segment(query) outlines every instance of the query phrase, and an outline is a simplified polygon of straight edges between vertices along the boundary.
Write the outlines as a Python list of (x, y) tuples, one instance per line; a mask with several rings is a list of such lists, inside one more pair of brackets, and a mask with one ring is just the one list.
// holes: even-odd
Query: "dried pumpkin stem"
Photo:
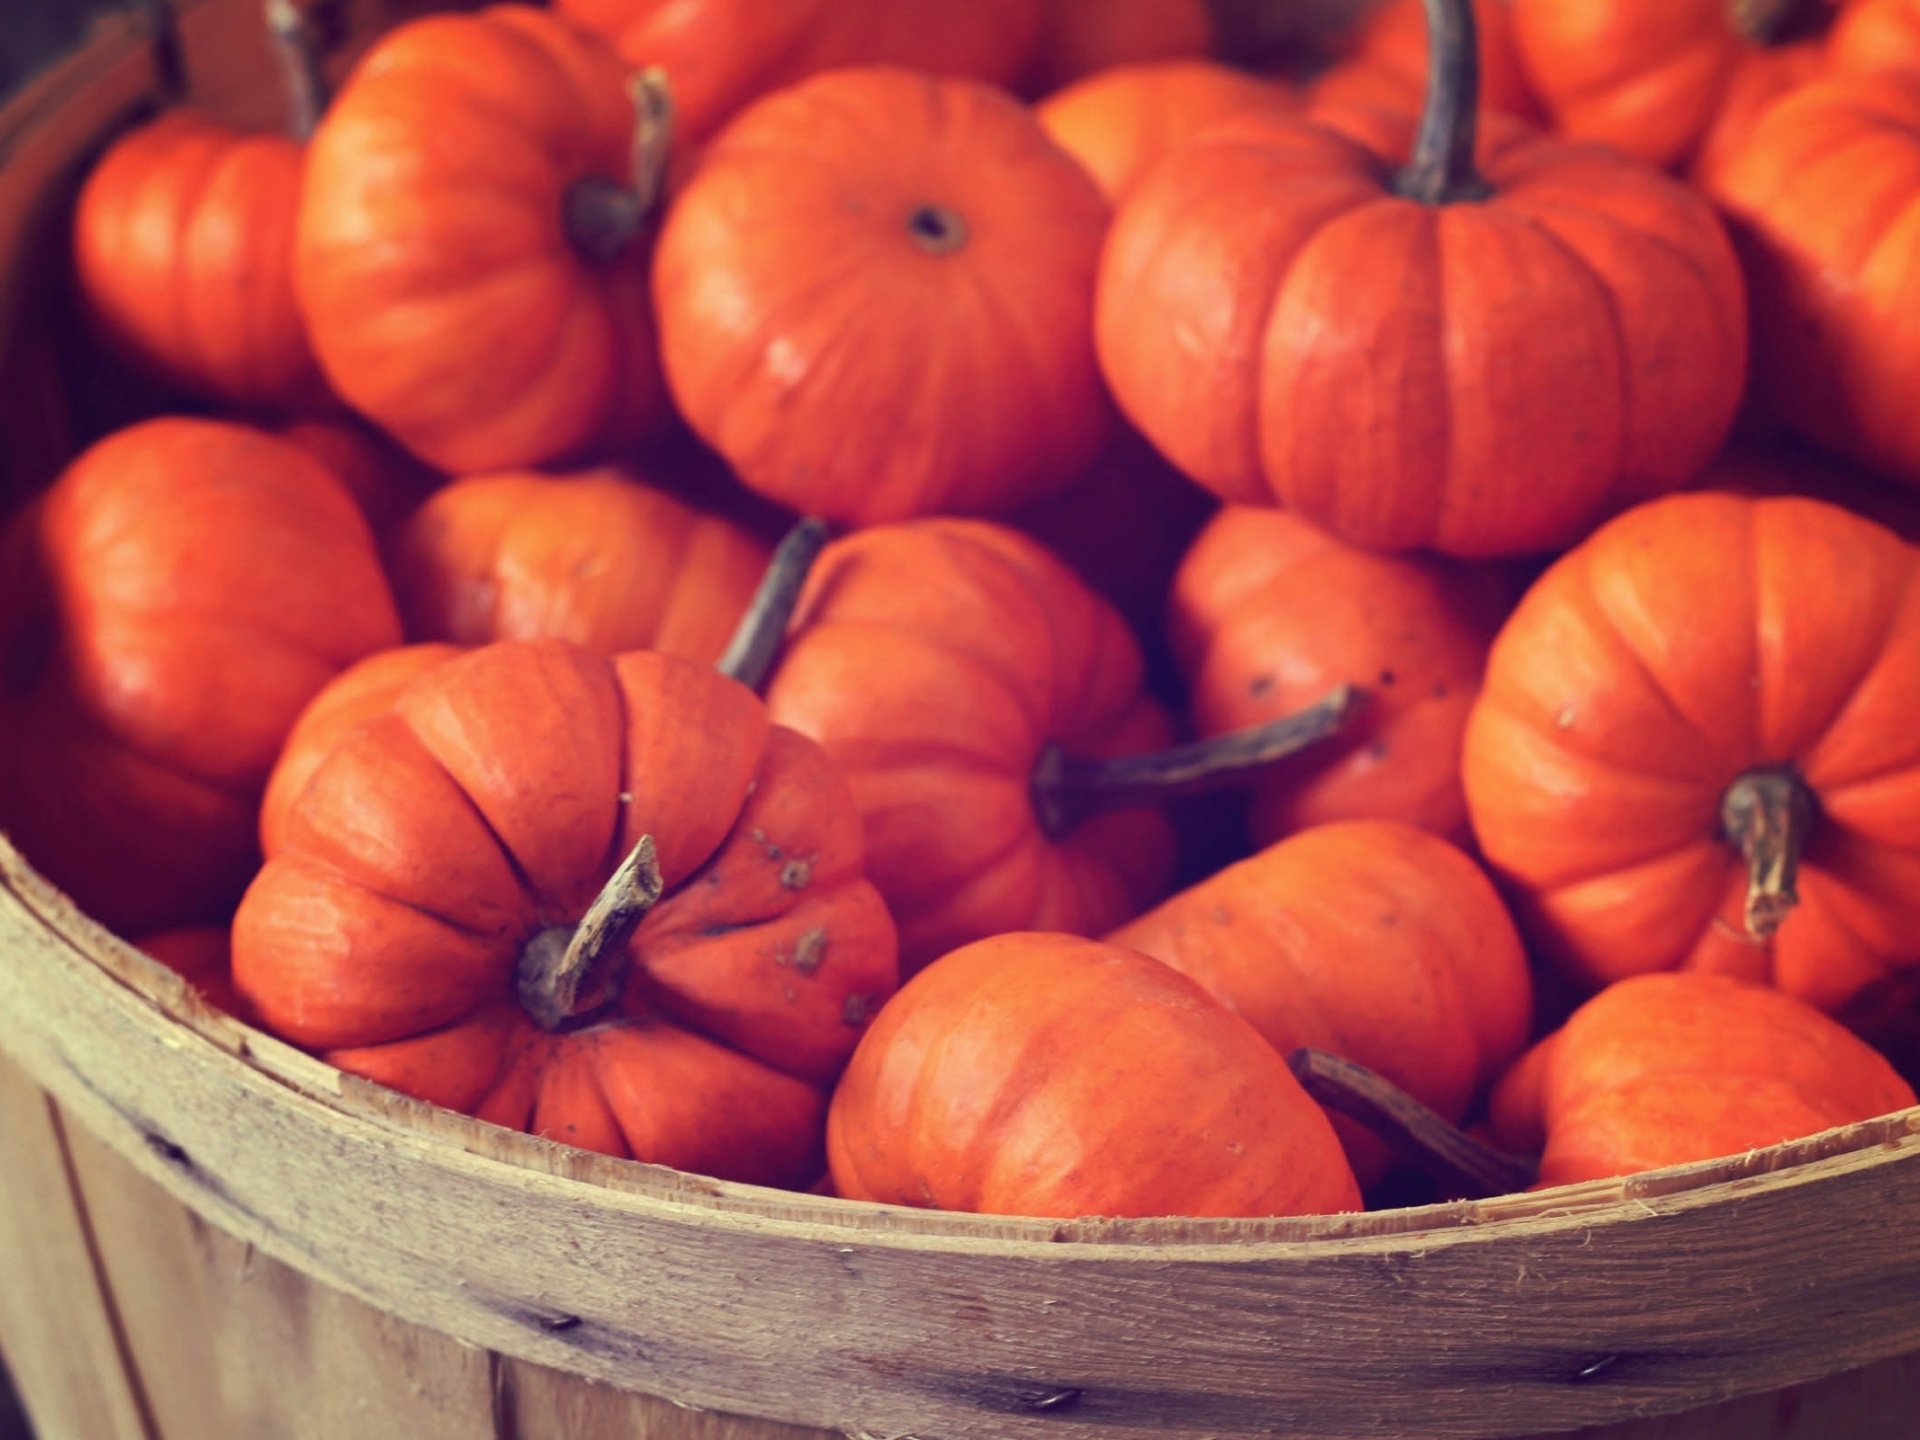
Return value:
[(1403, 196), (1432, 206), (1485, 199), (1492, 190), (1474, 167), (1480, 90), (1478, 28), (1471, 0), (1424, 0), (1431, 54), (1426, 101), (1412, 161), (1395, 179), (1394, 190)]
[(1359, 1122), (1385, 1140), (1405, 1159), (1445, 1186), (1475, 1199), (1527, 1189), (1539, 1179), (1536, 1165), (1496, 1149), (1465, 1133), (1403, 1090), (1370, 1069), (1326, 1052), (1302, 1047), (1288, 1055), (1288, 1065), (1307, 1093), (1324, 1107)]
[(1750, 772), (1732, 783), (1723, 797), (1721, 820), (1726, 839), (1739, 847), (1750, 871), (1743, 920), (1749, 936), (1758, 941), (1770, 940), (1798, 904), (1797, 877), (1800, 859), (1817, 817), (1813, 796), (1804, 781), (1788, 770)]
[(283, 77), (287, 111), (287, 133), (300, 142), (310, 139), (329, 101), (329, 88), (321, 62), (319, 45), (306, 13), (295, 0), (263, 0), (266, 25)]
[(577, 1017), (597, 1011), (618, 994), (626, 943), (644, 916), (665, 892), (653, 837), (644, 835), (594, 900), (576, 927), (543, 930), (524, 949), (516, 977), (518, 997), (529, 1016), (546, 1031), (557, 1031)]
[(1069, 756), (1058, 743), (1049, 744), (1041, 753), (1029, 783), (1035, 811), (1046, 833), (1058, 839), (1093, 813), (1148, 805), (1243, 784), (1259, 772), (1340, 734), (1365, 696), (1352, 685), (1342, 685), (1311, 707), (1262, 726), (1150, 754), (1098, 760)]
[(663, 193), (674, 126), (674, 105), (666, 72), (653, 66), (630, 79), (627, 89), (635, 112), (627, 178), (622, 182), (598, 175), (582, 176), (569, 187), (564, 198), (564, 224), (570, 242), (593, 262), (605, 264), (617, 259), (642, 234)]
[(758, 692), (770, 674), (808, 576), (828, 538), (828, 523), (813, 516), (797, 522), (777, 547), (759, 588), (717, 665), (720, 672)]

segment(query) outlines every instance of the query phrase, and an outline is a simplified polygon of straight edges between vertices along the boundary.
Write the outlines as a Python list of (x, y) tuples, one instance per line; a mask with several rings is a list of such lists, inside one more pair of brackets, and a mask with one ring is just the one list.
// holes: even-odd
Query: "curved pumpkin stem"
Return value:
[(287, 107), (287, 134), (302, 143), (310, 139), (331, 97), (320, 59), (319, 46), (305, 13), (294, 0), (263, 0), (266, 25), (282, 73)]
[(1431, 55), (1425, 107), (1411, 164), (1398, 175), (1393, 188), (1400, 195), (1432, 206), (1485, 199), (1492, 190), (1474, 167), (1480, 92), (1478, 28), (1471, 0), (1424, 0)]
[(1743, 918), (1750, 937), (1765, 942), (1776, 934), (1798, 903), (1797, 876), (1801, 856), (1818, 816), (1814, 798), (1807, 784), (1790, 771), (1753, 771), (1735, 781), (1724, 794), (1721, 818), (1726, 838), (1740, 848), (1750, 871)]
[(674, 106), (666, 71), (653, 66), (630, 79), (627, 90), (635, 112), (627, 181), (622, 183), (594, 174), (577, 179), (566, 192), (564, 222), (569, 240), (592, 261), (604, 264), (615, 260), (639, 237), (659, 202), (664, 186), (673, 132)]
[(546, 1031), (558, 1031), (576, 1018), (594, 1013), (618, 995), (626, 943), (644, 916), (665, 892), (652, 836), (643, 836), (594, 900), (577, 927), (553, 927), (537, 934), (522, 953), (516, 976), (517, 995), (529, 1016)]
[(759, 587), (716, 667), (723, 673), (758, 693), (763, 688), (784, 641), (789, 622), (814, 563), (827, 542), (829, 530), (826, 520), (808, 516), (795, 525), (777, 547)]
[(1388, 1142), (1402, 1157), (1445, 1186), (1474, 1198), (1524, 1191), (1539, 1180), (1536, 1164), (1496, 1149), (1472, 1137), (1380, 1075), (1356, 1063), (1322, 1051), (1302, 1047), (1288, 1055), (1288, 1065), (1307, 1093), (1322, 1106), (1359, 1122)]
[(1243, 784), (1262, 770), (1340, 734), (1364, 697), (1361, 690), (1343, 684), (1311, 707), (1262, 726), (1150, 754), (1097, 761), (1069, 756), (1058, 743), (1047, 745), (1037, 762), (1029, 784), (1035, 811), (1046, 833), (1057, 840), (1091, 814), (1148, 805)]

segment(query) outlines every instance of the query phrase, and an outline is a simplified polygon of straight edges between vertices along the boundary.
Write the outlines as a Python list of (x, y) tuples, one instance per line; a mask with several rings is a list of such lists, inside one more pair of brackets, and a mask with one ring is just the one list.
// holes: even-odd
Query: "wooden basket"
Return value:
[[(803, 1440), (832, 1432), (900, 1440), (1125, 1440), (1129, 1437), (1517, 1437), (1595, 1426), (1610, 1440), (1912, 1440), (1920, 1425), (1920, 1110), (1728, 1161), (1476, 1204), (1300, 1221), (1059, 1223), (956, 1216), (816, 1200), (594, 1157), (410, 1104), (204, 1008), (180, 982), (75, 911), (0, 840), (0, 1344), (44, 1440), (614, 1440)], [(159, 76), (149, 39), (121, 20), (0, 113), (0, 500), (13, 506), (57, 470), (96, 399), (60, 347), (63, 237), (77, 177), (103, 140), (151, 101)], [(270, 121), (274, 81), (249, 0), (189, 0), (179, 7), (185, 70), (201, 103), (243, 119)]]

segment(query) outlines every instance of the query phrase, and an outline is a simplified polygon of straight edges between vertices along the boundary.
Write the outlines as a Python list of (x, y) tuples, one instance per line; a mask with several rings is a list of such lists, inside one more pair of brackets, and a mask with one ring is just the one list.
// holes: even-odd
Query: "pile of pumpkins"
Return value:
[(1434, 1194), (1490, 1193), (1738, 1153), (1915, 1104), (1884, 1048), (1911, 1027), (1920, 957), (1920, 551), (1920, 231), (1920, 0), (1390, 0), (1311, 82), (1223, 66), (1200, 0), (733, 0), (564, 0), (424, 16), (379, 37), (330, 96), (300, 10), (268, 0), (294, 115), (289, 134), (244, 134), (175, 107), (116, 139), (86, 179), (73, 219), (74, 278), (94, 344), (166, 392), (167, 409), (97, 439), (0, 538), (0, 828), (77, 903), (247, 1021), (407, 1095), (607, 1154), (854, 1199), (1021, 1215), (1284, 1215), (1352, 1210), (1408, 1161), (1428, 1165)]

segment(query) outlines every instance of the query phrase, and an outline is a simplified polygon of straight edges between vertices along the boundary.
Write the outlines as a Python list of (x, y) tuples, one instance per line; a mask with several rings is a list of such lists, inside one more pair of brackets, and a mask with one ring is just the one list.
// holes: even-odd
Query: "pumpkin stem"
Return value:
[(1262, 726), (1150, 754), (1097, 760), (1069, 756), (1056, 741), (1042, 750), (1029, 784), (1036, 815), (1048, 836), (1059, 839), (1092, 814), (1146, 805), (1244, 784), (1250, 776), (1340, 733), (1364, 697), (1353, 685), (1341, 685), (1310, 708)]
[(792, 615), (811, 569), (828, 539), (828, 523), (816, 517), (808, 517), (795, 524), (777, 548), (751, 604), (743, 616), (717, 666), (720, 672), (758, 693), (765, 684), (782, 645)]
[(321, 64), (320, 49), (305, 12), (295, 0), (263, 0), (266, 24), (282, 74), (287, 106), (287, 134), (302, 143), (310, 139), (329, 101), (329, 87)]
[(1728, 0), (1729, 20), (1735, 31), (1756, 45), (1771, 45), (1791, 38), (1812, 18), (1813, 10), (1804, 0)]
[(1307, 1093), (1324, 1107), (1362, 1123), (1390, 1144), (1401, 1156), (1440, 1183), (1475, 1199), (1529, 1189), (1539, 1179), (1536, 1165), (1487, 1145), (1458, 1128), (1387, 1079), (1359, 1064), (1317, 1049), (1301, 1048), (1288, 1055), (1288, 1065)]
[(1431, 206), (1486, 199), (1493, 191), (1474, 167), (1480, 90), (1478, 27), (1471, 0), (1424, 0), (1431, 55), (1425, 106), (1412, 161), (1395, 179), (1394, 188), (1399, 195)]
[(570, 242), (591, 260), (602, 265), (614, 261), (639, 237), (658, 204), (664, 187), (674, 124), (674, 104), (666, 72), (660, 67), (651, 67), (628, 80), (628, 93), (634, 107), (634, 125), (627, 178), (624, 184), (599, 175), (585, 175), (569, 186), (564, 199), (564, 225)]
[(522, 953), (516, 976), (517, 994), (525, 1010), (545, 1031), (558, 1031), (578, 1017), (595, 1012), (618, 994), (626, 943), (639, 923), (665, 891), (652, 836), (643, 836), (589, 907), (577, 927), (553, 927), (537, 934)]
[(1789, 770), (1752, 771), (1733, 782), (1723, 797), (1721, 820), (1726, 839), (1740, 848), (1750, 871), (1744, 914), (1746, 930), (1755, 941), (1766, 941), (1776, 934), (1799, 902), (1796, 885), (1800, 858), (1817, 816), (1813, 795), (1805, 782)]

